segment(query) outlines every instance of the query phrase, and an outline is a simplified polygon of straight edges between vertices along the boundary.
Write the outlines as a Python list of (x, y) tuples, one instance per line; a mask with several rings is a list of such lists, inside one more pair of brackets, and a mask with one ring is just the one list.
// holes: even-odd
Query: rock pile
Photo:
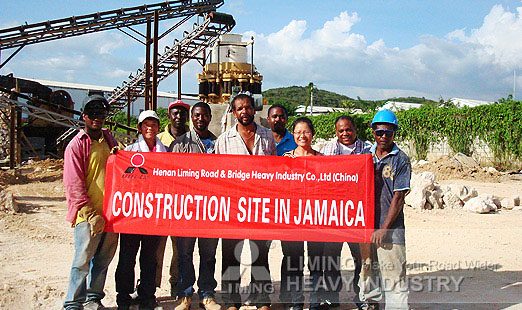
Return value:
[(464, 204), (463, 209), (466, 210), (476, 213), (487, 213), (497, 211), (497, 206), (495, 203), (492, 195), (489, 195), (485, 197), (474, 197), (469, 200)]
[(520, 205), (520, 197), (503, 198), (502, 200), (492, 195), (479, 195), (476, 189), (472, 187), (457, 184), (441, 187), (435, 180), (435, 173), (426, 171), (418, 174), (413, 173), (411, 180), (411, 190), (407, 195), (405, 199), (405, 204), (419, 210), (444, 209), (444, 208), (457, 209), (462, 209), (477, 213), (487, 213), (496, 211), (500, 208), (509, 209), (513, 209)]
[(472, 158), (463, 154), (459, 153), (453, 156), (444, 156), (432, 161), (412, 161), (412, 165), (413, 171), (418, 172), (428, 171), (436, 173), (438, 180), (457, 179), (481, 181), (498, 182), (505, 178), (506, 173), (500, 172), (493, 167), (482, 167)]

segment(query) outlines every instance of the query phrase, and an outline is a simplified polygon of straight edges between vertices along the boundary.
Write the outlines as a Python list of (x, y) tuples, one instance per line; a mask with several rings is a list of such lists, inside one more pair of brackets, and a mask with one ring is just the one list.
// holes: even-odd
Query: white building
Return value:
[(303, 115), (306, 108), (306, 114), (309, 115), (313, 115), (311, 116), (325, 114), (332, 112), (343, 112), (346, 110), (343, 108), (326, 107), (320, 106), (312, 106), (314, 107), (308, 106), (308, 107), (301, 105), (300, 105), (295, 109), (296, 114)]
[[(418, 108), (422, 106), (422, 104), (416, 103), (398, 102), (392, 101), (385, 102), (387, 103), (378, 109), (380, 110), (387, 109), (395, 112), (402, 110), (407, 110), (413, 108)], [(482, 105), (489, 105), (495, 102), (480, 100), (468, 99), (456, 98), (452, 98), (448, 100), (453, 103), (456, 107), (460, 108), (465, 107), (474, 107)]]
[(383, 106), (378, 109), (379, 111), (385, 109), (390, 110), (396, 112), (396, 111), (407, 110), (413, 108), (418, 108), (422, 106), (422, 104), (414, 103), (401, 102), (391, 101), (387, 101)]
[(448, 100), (453, 103), (458, 107), (461, 108), (466, 106), (467, 107), (476, 107), (482, 105), (489, 105), (494, 103), (495, 102), (480, 100), (467, 99), (457, 98), (452, 98)]

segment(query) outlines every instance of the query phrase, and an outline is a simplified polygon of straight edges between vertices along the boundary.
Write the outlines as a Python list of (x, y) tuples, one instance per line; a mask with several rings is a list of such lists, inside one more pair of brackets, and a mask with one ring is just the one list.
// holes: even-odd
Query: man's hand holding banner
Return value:
[(286, 157), (200, 154), (162, 153), (140, 153), (120, 151), (115, 155), (111, 155), (107, 163), (105, 189), (104, 213), (107, 220), (106, 231), (139, 234), (238, 239), (343, 242), (369, 242), (374, 226), (374, 186), (373, 163), (370, 155)]

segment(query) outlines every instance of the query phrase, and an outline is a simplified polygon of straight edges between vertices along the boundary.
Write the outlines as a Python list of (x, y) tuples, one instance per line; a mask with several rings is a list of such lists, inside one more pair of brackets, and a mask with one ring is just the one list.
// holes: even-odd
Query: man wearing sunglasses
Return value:
[(101, 300), (105, 295), (103, 291), (108, 267), (116, 251), (118, 235), (110, 232), (103, 232), (105, 225), (103, 214), (103, 207), (105, 172), (105, 166), (111, 150), (117, 143), (107, 130), (103, 128), (109, 107), (107, 100), (101, 95), (96, 94), (88, 96), (84, 101), (81, 117), (85, 123), (85, 127), (75, 136), (67, 146), (65, 151), (63, 180), (65, 186), (68, 209), (66, 220), (71, 223), (74, 228), (74, 239), (75, 251), (68, 288), (64, 304), (64, 309), (104, 309)]
[(391, 110), (381, 110), (373, 117), (372, 126), (375, 143), (370, 150), (374, 163), (375, 189), (375, 230), (371, 237), (372, 244), (361, 244), (361, 255), (364, 262), (360, 276), (360, 296), (361, 300), (368, 303), (368, 309), (378, 309), (378, 303), (384, 294), (386, 309), (408, 309), (408, 289), (406, 281), (406, 264), (405, 231), (403, 207), (405, 195), (410, 190), (411, 164), (409, 158), (393, 141), (399, 126), (396, 115)]

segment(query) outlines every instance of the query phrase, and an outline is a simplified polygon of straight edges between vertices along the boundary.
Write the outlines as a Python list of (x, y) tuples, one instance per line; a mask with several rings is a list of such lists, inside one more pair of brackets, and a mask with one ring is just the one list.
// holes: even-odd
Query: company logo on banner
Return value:
[(106, 231), (142, 234), (264, 240), (287, 240), (369, 242), (374, 225), (374, 190), (373, 163), (370, 155), (290, 157), (167, 153), (140, 153), (119, 151), (117, 155), (111, 155), (107, 164), (105, 190), (104, 212), (107, 220)]
[(134, 172), (137, 167), (138, 171), (142, 174), (148, 174), (148, 171), (145, 169), (140, 167), (145, 163), (145, 159), (142, 153), (136, 153), (131, 157), (130, 164), (133, 166), (128, 167), (125, 171), (125, 173), (130, 174)]

